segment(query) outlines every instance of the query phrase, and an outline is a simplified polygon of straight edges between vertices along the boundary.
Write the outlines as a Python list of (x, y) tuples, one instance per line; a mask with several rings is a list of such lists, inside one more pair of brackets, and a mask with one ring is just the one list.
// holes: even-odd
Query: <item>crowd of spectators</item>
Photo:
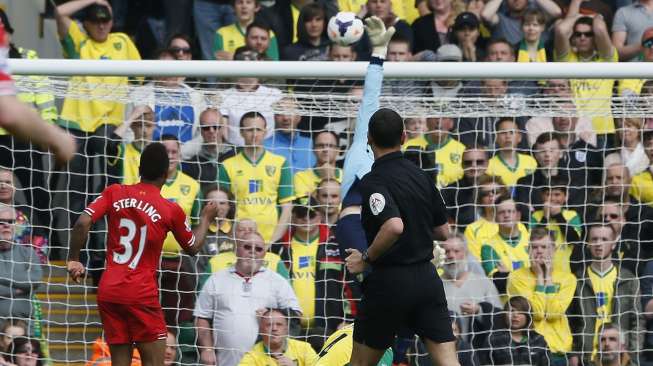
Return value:
[[(257, 78), (239, 78), (227, 83), (170, 76), (135, 82), (122, 77), (77, 76), (70, 79), (68, 97), (61, 101), (39, 85), (44, 77), (30, 77), (32, 90), (19, 93), (22, 100), (38, 109), (44, 119), (61, 125), (76, 137), (79, 152), (68, 166), (48, 173), (49, 154), (0, 133), (0, 316), (3, 320), (0, 364), (33, 365), (43, 357), (39, 342), (30, 341), (38, 314), (31, 299), (42, 281), (41, 263), (65, 255), (66, 231), (76, 217), (107, 183), (137, 183), (140, 151), (151, 141), (162, 141), (170, 157), (169, 177), (161, 195), (178, 203), (195, 224), (202, 205), (209, 200), (218, 204), (218, 217), (198, 258), (184, 256), (172, 235), (165, 240), (160, 273), (161, 300), (170, 330), (166, 364), (196, 362), (206, 365), (312, 365), (325, 339), (355, 318), (359, 285), (344, 269), (341, 252), (333, 234), (341, 206), (342, 164), (354, 130), (355, 119), (302, 115), (302, 99), (292, 94), (329, 93), (359, 100), (363, 90), (359, 80), (286, 80), (284, 89)], [(653, 363), (653, 228), (653, 123), (642, 116), (612, 118), (612, 97), (622, 97), (634, 107), (640, 97), (653, 94), (653, 84), (643, 80), (557, 80), (525, 81), (488, 79), (480, 81), (438, 80), (385, 80), (383, 94), (423, 98), (485, 97), (487, 107), (526, 97), (555, 101), (561, 115), (447, 117), (428, 114), (406, 119), (405, 154), (432, 175), (449, 210), (452, 235), (444, 244), (446, 260), (441, 269), (462, 364), (621, 365)], [(73, 59), (243, 60), (342, 61), (369, 60), (371, 49), (366, 35), (353, 46), (332, 45), (326, 35), (327, 20), (339, 10), (355, 12), (360, 18), (375, 15), (398, 30), (388, 47), (387, 60), (395, 62), (653, 62), (653, 0), (221, 0), (163, 1), (157, 17), (145, 17), (146, 28), (130, 26), (130, 12), (137, 12), (123, 0), (74, 0), (60, 3), (54, 13), (64, 56)], [(393, 362), (419, 364), (429, 361), (416, 355), (423, 347), (408, 335), (398, 338)], [(97, 284), (103, 263), (104, 234), (100, 223), (92, 238), (86, 259)], [(94, 362), (107, 362), (107, 346), (100, 338), (94, 345)], [(11, 57), (36, 58), (35, 52), (12, 44)], [(14, 29), (3, 11), (0, 17), (10, 36)], [(51, 204), (63, 194), (66, 207)]]

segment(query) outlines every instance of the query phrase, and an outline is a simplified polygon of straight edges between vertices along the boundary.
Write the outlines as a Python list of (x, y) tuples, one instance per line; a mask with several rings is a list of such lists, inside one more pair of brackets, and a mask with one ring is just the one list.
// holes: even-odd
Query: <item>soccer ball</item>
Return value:
[(331, 41), (340, 45), (347, 46), (359, 41), (364, 32), (364, 27), (363, 23), (354, 13), (348, 12), (339, 12), (329, 20), (327, 30), (328, 35)]

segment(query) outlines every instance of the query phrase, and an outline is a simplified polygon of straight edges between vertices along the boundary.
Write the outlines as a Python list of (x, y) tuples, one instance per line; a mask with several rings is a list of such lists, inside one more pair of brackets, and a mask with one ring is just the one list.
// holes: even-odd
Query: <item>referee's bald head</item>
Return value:
[(397, 112), (388, 108), (382, 108), (378, 110), (371, 116), (369, 126), (369, 136), (372, 140), (373, 144), (381, 148), (392, 148), (401, 146), (404, 129), (403, 120)]

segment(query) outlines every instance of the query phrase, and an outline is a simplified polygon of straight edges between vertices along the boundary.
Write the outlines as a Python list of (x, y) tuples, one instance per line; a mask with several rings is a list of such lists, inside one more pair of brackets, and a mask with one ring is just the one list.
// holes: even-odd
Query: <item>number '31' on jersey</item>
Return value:
[(163, 198), (158, 187), (144, 183), (132, 185), (115, 184), (106, 188), (99, 197), (84, 210), (95, 222), (104, 216), (108, 216), (108, 234), (106, 260), (106, 269), (100, 281), (97, 300), (125, 304), (158, 304), (158, 290), (156, 274), (164, 241), (168, 232), (171, 231), (184, 250), (195, 245), (195, 238), (183, 211), (178, 205)]

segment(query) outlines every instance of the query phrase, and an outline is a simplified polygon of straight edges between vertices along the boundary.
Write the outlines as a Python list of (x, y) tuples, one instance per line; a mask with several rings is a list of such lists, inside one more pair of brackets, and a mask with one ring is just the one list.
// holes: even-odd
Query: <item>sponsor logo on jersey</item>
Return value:
[(262, 191), (262, 184), (263, 184), (262, 180), (251, 179), (249, 180), (248, 189), (249, 193), (256, 193)]
[(575, 153), (575, 157), (579, 162), (584, 163), (586, 160), (586, 152), (584, 151), (576, 151)]
[(312, 256), (301, 256), (297, 259), (299, 259), (299, 263), (298, 261), (299, 267), (300, 269), (305, 268), (309, 266), (312, 259)]
[(458, 164), (459, 163), (461, 159), (461, 155), (457, 153), (451, 153), (450, 155), (450, 159), (452, 163)]
[(122, 48), (122, 44), (119, 42), (115, 42), (114, 44), (113, 42), (114, 49), (118, 51), (120, 51)]
[(382, 212), (384, 208), (386, 203), (385, 199), (383, 195), (379, 193), (374, 193), (370, 196), (369, 200), (369, 204), (371, 212), (375, 215), (375, 216)]

